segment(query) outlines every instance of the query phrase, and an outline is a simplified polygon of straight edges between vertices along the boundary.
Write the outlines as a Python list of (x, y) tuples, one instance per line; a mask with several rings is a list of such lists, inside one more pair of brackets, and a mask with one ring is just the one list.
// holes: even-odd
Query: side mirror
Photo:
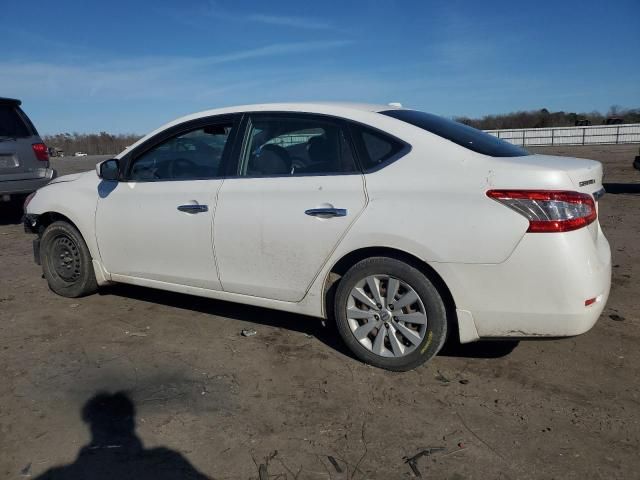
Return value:
[(119, 163), (118, 159), (110, 159), (100, 163), (96, 165), (96, 170), (98, 177), (108, 181), (118, 181), (119, 177)]

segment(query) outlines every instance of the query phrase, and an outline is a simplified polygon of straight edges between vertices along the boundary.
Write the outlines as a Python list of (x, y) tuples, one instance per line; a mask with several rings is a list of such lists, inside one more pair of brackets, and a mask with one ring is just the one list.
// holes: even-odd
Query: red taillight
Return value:
[(32, 146), (34, 153), (35, 154), (37, 159), (41, 161), (49, 161), (49, 155), (47, 146), (43, 143), (36, 143), (32, 145)]
[(597, 217), (595, 202), (591, 195), (583, 193), (568, 191), (520, 190), (491, 190), (487, 192), (487, 196), (505, 205), (519, 213), (529, 220), (528, 232), (536, 233), (545, 232), (565, 232), (579, 229), (595, 221)]

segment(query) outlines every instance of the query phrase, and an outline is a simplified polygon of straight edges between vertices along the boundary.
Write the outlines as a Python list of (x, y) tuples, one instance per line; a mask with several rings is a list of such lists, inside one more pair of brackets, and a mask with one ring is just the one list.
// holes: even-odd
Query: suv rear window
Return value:
[(24, 120), (18, 108), (13, 105), (4, 105), (0, 104), (0, 137), (22, 138), (32, 136), (33, 134), (30, 128)]
[(475, 152), (494, 157), (513, 157), (531, 155), (526, 150), (475, 128), (434, 115), (419, 111), (399, 109), (379, 112), (385, 115), (401, 120), (446, 139)]

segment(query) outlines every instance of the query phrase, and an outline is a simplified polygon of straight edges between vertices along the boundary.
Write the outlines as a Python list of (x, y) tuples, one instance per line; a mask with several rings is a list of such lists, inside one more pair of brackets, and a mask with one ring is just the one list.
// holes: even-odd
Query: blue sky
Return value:
[(200, 0), (164, 1), (46, 1), (2, 0), (0, 39), (0, 96), (19, 97), (41, 133), (106, 131), (144, 133), (182, 114), (222, 106), (276, 101), (341, 100), (388, 103), (393, 102), (447, 116), (471, 116), (541, 108), (571, 111), (607, 110), (609, 106), (640, 107), (640, 4), (639, 0), (523, 2), (349, 0), (313, 2), (289, 1), (212, 1)]

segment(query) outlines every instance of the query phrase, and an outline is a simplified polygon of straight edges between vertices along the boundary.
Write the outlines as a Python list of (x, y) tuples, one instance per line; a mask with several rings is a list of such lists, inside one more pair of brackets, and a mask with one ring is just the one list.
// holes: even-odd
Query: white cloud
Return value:
[[(34, 62), (0, 62), (0, 91), (19, 97), (49, 98), (62, 96), (66, 98), (109, 97), (129, 98), (180, 97), (193, 92), (240, 88), (250, 80), (254, 84), (257, 79), (247, 79), (234, 72), (231, 66), (219, 71), (212, 71), (211, 67), (223, 64), (232, 64), (242, 67), (244, 60), (277, 57), (341, 48), (350, 42), (341, 40), (273, 44), (258, 48), (201, 57), (161, 57), (125, 58), (100, 62), (90, 61), (76, 61), (72, 63)], [(211, 88), (212, 84), (219, 84), (215, 90)]]
[(333, 27), (328, 23), (317, 19), (305, 17), (297, 17), (277, 15), (252, 14), (245, 17), (249, 21), (272, 25), (292, 27), (306, 29), (329, 29)]
[[(299, 16), (269, 12), (268, 13), (257, 11), (250, 13), (246, 13), (242, 11), (229, 9), (221, 6), (219, 2), (212, 0), (207, 3), (203, 10), (202, 6), (198, 9), (201, 15), (207, 16), (229, 21), (258, 23), (266, 25), (279, 26), (301, 29), (312, 30), (325, 30), (334, 29), (334, 26), (329, 22), (323, 19), (313, 17)], [(183, 18), (184, 8), (179, 10), (173, 7), (162, 7), (155, 10), (159, 12), (162, 12), (180, 20), (195, 25), (199, 23), (191, 18)]]

